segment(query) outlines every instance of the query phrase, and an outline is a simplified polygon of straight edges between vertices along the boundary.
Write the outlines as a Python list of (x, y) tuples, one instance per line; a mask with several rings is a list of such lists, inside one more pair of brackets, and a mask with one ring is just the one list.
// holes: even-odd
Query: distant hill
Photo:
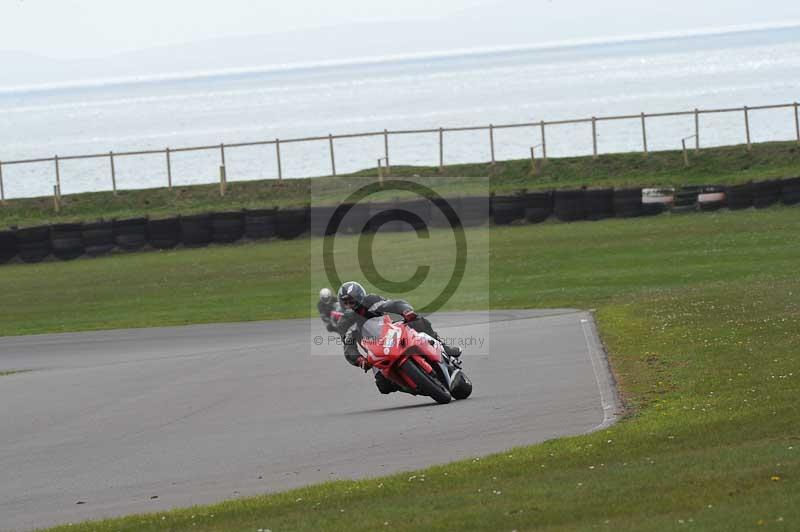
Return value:
[(60, 61), (14, 52), (0, 52), (0, 87), (86, 80), (174, 74), (181, 72), (213, 71), (304, 62), (312, 62), (500, 46), (533, 45), (546, 42), (580, 40), (669, 32), (734, 25), (784, 23), (794, 20), (800, 21), (800, 2), (792, 3), (776, 0), (762, 0), (757, 11), (750, 0), (728, 0), (725, 10), (694, 0), (676, 0), (666, 3), (614, 0), (592, 3), (581, 0), (504, 0), (468, 9), (446, 19), (362, 24), (274, 34), (220, 39), (144, 50), (99, 59), (75, 61)]

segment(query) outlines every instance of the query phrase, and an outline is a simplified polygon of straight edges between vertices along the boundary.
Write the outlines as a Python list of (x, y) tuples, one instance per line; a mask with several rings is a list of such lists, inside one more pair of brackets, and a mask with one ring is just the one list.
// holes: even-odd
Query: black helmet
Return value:
[(338, 292), (338, 297), (339, 301), (344, 308), (354, 308), (362, 305), (367, 294), (363, 286), (356, 282), (345, 282), (340, 288)]

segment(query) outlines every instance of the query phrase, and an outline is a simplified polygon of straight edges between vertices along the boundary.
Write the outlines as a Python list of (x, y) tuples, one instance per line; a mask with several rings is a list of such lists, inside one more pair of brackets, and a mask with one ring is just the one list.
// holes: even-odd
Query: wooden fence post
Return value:
[(277, 167), (278, 171), (278, 176), (279, 182), (282, 182), (282, 166), (280, 146), (280, 140), (276, 138), (275, 144), (276, 144)]
[(440, 172), (444, 170), (444, 158), (443, 137), (444, 131), (441, 126), (439, 129), (439, 168)]
[(798, 107), (799, 105), (796, 101), (794, 104), (794, 112), (796, 131), (797, 141), (799, 145), (800, 143), (800, 115), (798, 112)]
[(391, 177), (391, 168), (389, 154), (389, 137), (388, 130), (384, 129), (384, 140), (385, 156), (387, 175)]
[(226, 191), (227, 179), (226, 172), (226, 168), (224, 164), (219, 167), (220, 173), (220, 196), (224, 198)]
[(641, 114), (641, 120), (642, 132), (644, 156), (646, 159), (648, 156), (648, 144), (646, 128), (646, 116), (643, 111)]
[(495, 160), (495, 154), (494, 131), (494, 127), (491, 123), (489, 127), (490, 139), (491, 162), (492, 165), (495, 165), (496, 161)]
[(537, 175), (536, 159), (535, 154), (535, 147), (531, 147), (530, 152), (531, 150), (531, 170), (533, 176)]
[(331, 162), (332, 170), (332, 174), (334, 177), (337, 175), (336, 168), (335, 157), (333, 137), (330, 133), (328, 137), (329, 139), (329, 146)]
[(694, 111), (695, 127), (695, 151), (698, 152), (700, 151), (700, 142), (699, 119), (699, 111), (696, 107)]
[(541, 132), (542, 147), (542, 151), (543, 165), (547, 162), (548, 157), (547, 156), (547, 147), (545, 131), (545, 122), (541, 120), (540, 124)]
[(2, 167), (3, 165), (1, 160), (0, 162), (0, 203), (4, 204), (6, 203), (5, 199), (4, 190), (3, 176)]
[(166, 150), (167, 173), (168, 179), (168, 187), (171, 191), (173, 186), (172, 183), (171, 159), (171, 152), (169, 147), (167, 147)]
[(110, 163), (112, 182), (113, 195), (115, 196), (117, 195), (116, 180), (115, 164), (113, 151), (109, 152)]
[(56, 181), (57, 190), (59, 197), (61, 192), (60, 174), (60, 170), (59, 159), (58, 155), (55, 155), (54, 159), (55, 163)]
[(687, 149), (686, 148), (686, 139), (682, 139), (683, 154), (684, 162), (685, 166), (688, 167), (690, 166)]
[(596, 125), (597, 121), (596, 117), (592, 117), (592, 124), (593, 146), (593, 159), (597, 160), (598, 156), (597, 132)]
[(225, 150), (225, 146), (223, 142), (220, 144), (221, 164), (222, 166), (226, 166)]
[(752, 147), (751, 143), (751, 139), (749, 119), (749, 110), (748, 106), (744, 106), (745, 124), (746, 129), (747, 147), (747, 151), (751, 151)]
[(54, 185), (53, 190), (53, 195), (54, 209), (56, 213), (60, 213), (60, 199), (59, 201), (60, 192), (57, 185)]

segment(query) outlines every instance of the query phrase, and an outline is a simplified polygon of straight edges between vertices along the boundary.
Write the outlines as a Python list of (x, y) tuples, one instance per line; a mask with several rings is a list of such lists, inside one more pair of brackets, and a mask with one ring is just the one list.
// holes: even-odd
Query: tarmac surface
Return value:
[(379, 396), (371, 377), (346, 364), (339, 347), (331, 346), (327, 356), (314, 356), (309, 346), (313, 332), (324, 333), (321, 323), (303, 320), (0, 338), (0, 371), (29, 370), (0, 378), (0, 530), (19, 530), (217, 502), (336, 479), (369, 478), (496, 452), (561, 436), (588, 432), (612, 424), (620, 407), (591, 313), (563, 310), (439, 314), (431, 318), (436, 329), (444, 336), (468, 335), (479, 326), (490, 332), (484, 355), (464, 355), (464, 370), (474, 383), (474, 394), (467, 400), (439, 406), (427, 398), (397, 394)]

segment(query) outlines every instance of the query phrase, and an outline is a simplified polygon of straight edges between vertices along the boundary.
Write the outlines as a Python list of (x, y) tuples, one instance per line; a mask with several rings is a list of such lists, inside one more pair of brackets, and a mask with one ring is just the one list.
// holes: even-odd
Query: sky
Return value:
[(800, 24), (800, 2), (793, 0), (717, 0), (602, 0), (407, 0), (399, 1), (361, 0), (117, 0), (0, 0), (0, 88), (101, 79), (118, 79), (268, 67), (274, 65), (433, 53), (454, 50), (528, 46), (563, 41), (594, 40), (746, 25)]

